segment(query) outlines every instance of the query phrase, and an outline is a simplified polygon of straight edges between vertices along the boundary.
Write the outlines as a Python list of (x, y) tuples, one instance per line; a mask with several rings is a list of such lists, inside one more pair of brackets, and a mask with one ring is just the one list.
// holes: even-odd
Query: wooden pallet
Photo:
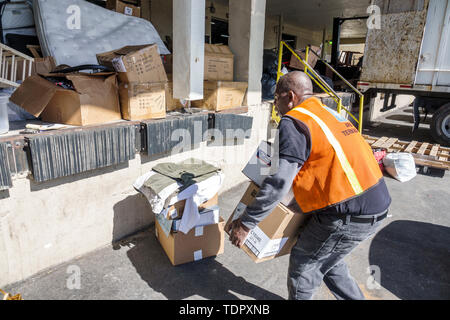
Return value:
[(383, 149), (390, 153), (399, 152), (411, 153), (413, 156), (417, 165), (430, 167), (447, 170), (450, 170), (450, 148), (440, 146), (439, 144), (432, 144), (424, 142), (412, 141), (409, 142), (400, 140), (396, 138), (380, 137), (382, 138), (363, 135), (364, 138), (373, 149)]

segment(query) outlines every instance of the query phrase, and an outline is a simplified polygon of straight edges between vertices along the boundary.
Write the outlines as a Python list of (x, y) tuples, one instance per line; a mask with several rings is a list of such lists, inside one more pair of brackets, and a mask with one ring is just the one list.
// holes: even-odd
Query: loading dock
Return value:
[[(342, 51), (363, 50), (368, 26), (358, 18), (367, 15), (367, 4), (360, 1), (305, 1), (301, 2), (266, 0), (207, 0), (204, 7), (206, 42), (215, 43), (217, 35), (212, 23), (228, 23), (229, 33), (225, 37), (234, 56), (234, 80), (247, 83), (248, 90), (242, 107), (222, 112), (193, 112), (188, 115), (173, 114), (162, 120), (122, 121), (111, 124), (63, 129), (51, 133), (23, 134), (23, 126), (0, 138), (0, 204), (0, 227), (2, 231), (0, 249), (0, 286), (12, 284), (5, 289), (22, 292), (38, 299), (39, 293), (25, 290), (26, 279), (41, 272), (70, 261), (100, 248), (102, 256), (112, 242), (124, 239), (140, 230), (146, 230), (142, 242), (136, 241), (137, 249), (126, 254), (131, 256), (142, 249), (157, 249), (148, 241), (154, 224), (153, 216), (142, 214), (149, 211), (149, 205), (132, 187), (133, 180), (157, 164), (166, 161), (176, 161), (199, 155), (205, 160), (220, 165), (227, 178), (221, 192), (227, 201), (239, 200), (230, 195), (246, 180), (237, 167), (243, 167), (261, 140), (269, 140), (272, 136), (270, 120), (272, 108), (271, 100), (262, 100), (263, 50), (278, 50), (280, 40), (295, 40), (296, 50), (310, 45), (322, 47), (321, 57), (328, 61), (333, 58), (332, 47), (337, 47), (337, 41), (333, 37), (333, 18), (352, 19), (342, 26), (339, 40)], [(149, 18), (168, 47), (176, 47), (172, 15), (173, 1), (151, 0)], [(180, 296), (169, 290), (143, 271), (147, 266), (134, 257), (132, 261), (142, 273), (142, 277), (152, 289), (143, 293), (153, 298), (219, 298), (212, 290), (205, 289), (204, 294)], [(445, 211), (445, 203), (439, 200), (447, 197), (448, 176), (436, 185), (439, 196), (431, 192), (425, 192), (420, 196), (438, 198), (432, 209), (423, 207), (423, 213), (413, 215), (424, 224), (431, 215), (431, 221), (448, 229), (448, 217), (435, 215), (435, 211)], [(199, 137), (180, 154), (172, 153), (174, 146), (171, 140), (173, 133), (182, 127), (189, 130), (191, 137)], [(222, 133), (229, 129), (245, 131), (245, 135), (214, 145), (210, 136), (203, 133), (215, 129)], [(402, 201), (395, 206), (394, 211), (405, 213), (414, 186), (403, 190), (391, 180), (390, 185)], [(253, 279), (249, 281), (265, 288), (255, 298), (273, 298), (284, 297), (277, 285), (266, 285)], [(424, 292), (409, 295), (391, 290), (374, 297), (383, 298), (401, 298), (428, 297)], [(363, 247), (352, 263), (358, 270), (358, 280), (365, 281), (365, 269), (357, 267), (368, 252), (368, 247)], [(246, 271), (239, 272), (231, 266), (231, 258), (219, 259), (221, 269), (233, 280), (228, 270), (246, 277)], [(349, 92), (337, 92), (352, 113), (357, 109), (350, 107), (359, 100)], [(321, 95), (322, 102), (338, 110), (338, 104), (326, 95)], [(431, 177), (419, 177), (426, 188), (431, 190), (434, 183)], [(253, 285), (246, 283), (241, 297), (250, 296)], [(76, 151), (77, 144), (90, 145), (81, 152)], [(276, 273), (280, 262), (276, 262), (268, 268)], [(427, 142), (427, 153), (435, 152), (431, 142)], [(367, 126), (363, 132), (370, 135), (373, 128)], [(430, 296), (437, 296), (440, 289), (436, 287)], [(200, 135), (196, 135), (196, 124), (200, 122)], [(239, 160), (233, 163), (226, 163), (227, 157)], [(158, 261), (157, 268), (165, 268), (165, 263)], [(330, 298), (323, 289), (320, 298)], [(409, 216), (398, 214), (399, 218), (407, 220)], [(226, 212), (231, 214), (232, 202)], [(189, 273), (191, 269), (187, 266), (183, 271)], [(50, 278), (42, 277), (42, 284)], [(67, 293), (62, 289), (61, 298)], [(103, 141), (114, 141), (111, 145)], [(61, 275), (61, 268), (55, 273)], [(154, 293), (159, 290), (163, 295)]]

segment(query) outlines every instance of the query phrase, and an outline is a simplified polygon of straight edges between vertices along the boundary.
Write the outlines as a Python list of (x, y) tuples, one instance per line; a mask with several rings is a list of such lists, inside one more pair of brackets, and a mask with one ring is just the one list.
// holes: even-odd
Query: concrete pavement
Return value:
[[(286, 279), (288, 264), (288, 256), (259, 264), (254, 264), (246, 254), (225, 241), (225, 254), (173, 268), (155, 237), (154, 226), (121, 242), (101, 249), (20, 282), (5, 287), (8, 292), (22, 294), (25, 299), (253, 299), (287, 299)], [(393, 217), (387, 218), (376, 235), (362, 244), (346, 259), (352, 274), (366, 295), (368, 299), (450, 299), (450, 259), (450, 211), (448, 207), (450, 195), (450, 176), (448, 172), (443, 178), (419, 175), (411, 181), (402, 183), (388, 177), (386, 179), (393, 201), (390, 213)], [(219, 200), (223, 218), (228, 218), (248, 185), (243, 184), (221, 195)], [(323, 284), (314, 299), (335, 299)], [(80, 289), (68, 289), (77, 284), (73, 276), (80, 271)], [(374, 278), (379, 280), (381, 288), (369, 278), (369, 269), (375, 271)]]

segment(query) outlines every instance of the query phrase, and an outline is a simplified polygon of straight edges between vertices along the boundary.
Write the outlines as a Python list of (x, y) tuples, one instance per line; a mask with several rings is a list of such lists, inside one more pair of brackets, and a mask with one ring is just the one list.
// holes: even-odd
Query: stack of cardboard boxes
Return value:
[[(205, 62), (204, 73), (204, 100), (192, 101), (190, 106), (198, 108), (202, 108), (214, 111), (219, 111), (242, 106), (247, 88), (247, 82), (233, 82), (234, 76), (233, 70), (234, 66), (234, 56), (228, 46), (212, 44), (205, 44), (205, 54), (204, 58)], [(172, 111), (183, 107), (177, 99), (173, 99), (173, 86), (171, 73), (172, 69), (171, 57), (168, 56), (165, 65), (169, 80), (166, 98), (167, 111)]]
[(151, 45), (131, 46), (127, 46), (117, 50), (103, 53), (97, 55), (97, 59), (100, 64), (112, 68), (118, 72), (120, 105), (123, 119), (133, 120), (157, 119), (166, 117), (165, 102), (165, 92), (168, 79), (160, 56), (156, 44)]
[(204, 99), (199, 101), (193, 101), (191, 106), (207, 108), (208, 110), (219, 111), (242, 106), (247, 88), (247, 82), (235, 82), (233, 70), (234, 66), (234, 56), (228, 46), (213, 44), (205, 44), (204, 95)]
[(185, 200), (179, 202), (168, 208), (167, 212), (156, 215), (155, 222), (155, 228), (156, 236), (172, 264), (177, 265), (200, 260), (207, 257), (216, 256), (224, 252), (224, 228), (225, 222), (220, 216), (218, 204), (218, 193), (213, 198), (205, 202), (198, 207), (201, 218), (197, 225), (186, 234), (178, 230), (179, 229), (185, 206)]

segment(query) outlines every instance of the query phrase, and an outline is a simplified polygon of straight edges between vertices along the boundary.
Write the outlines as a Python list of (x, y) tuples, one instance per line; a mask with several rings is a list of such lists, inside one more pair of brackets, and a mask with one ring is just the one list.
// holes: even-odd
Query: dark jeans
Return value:
[(288, 278), (289, 300), (307, 300), (312, 299), (314, 292), (321, 285), (322, 279), (337, 299), (348, 299), (359, 300), (364, 299), (364, 295), (351, 275), (343, 259), (363, 241), (375, 233), (382, 221), (365, 223), (359, 223), (347, 221), (343, 221), (342, 215), (319, 213), (312, 216), (301, 231), (298, 241), (291, 251)]

